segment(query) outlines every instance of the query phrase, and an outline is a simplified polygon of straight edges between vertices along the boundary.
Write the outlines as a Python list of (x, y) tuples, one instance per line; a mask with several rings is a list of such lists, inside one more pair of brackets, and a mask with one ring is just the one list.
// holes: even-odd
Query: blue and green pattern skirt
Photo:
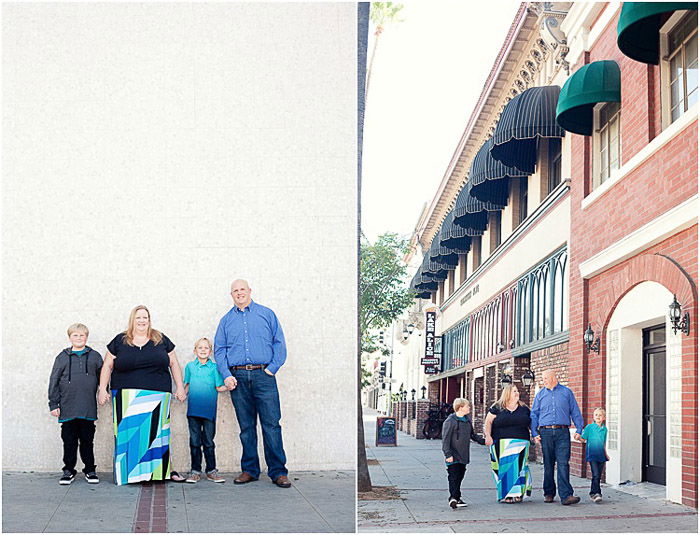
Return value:
[(491, 464), (497, 488), (498, 501), (508, 498), (521, 498), (526, 494), (531, 495), (532, 490), (531, 475), (528, 463), (530, 441), (521, 439), (502, 439), (490, 446)]
[(121, 485), (146, 481), (158, 481), (169, 479), (170, 455), (169, 451), (170, 437), (170, 405), (171, 393), (158, 391), (137, 389), (112, 390), (113, 419), (115, 440), (114, 461), (114, 481), (116, 485)]

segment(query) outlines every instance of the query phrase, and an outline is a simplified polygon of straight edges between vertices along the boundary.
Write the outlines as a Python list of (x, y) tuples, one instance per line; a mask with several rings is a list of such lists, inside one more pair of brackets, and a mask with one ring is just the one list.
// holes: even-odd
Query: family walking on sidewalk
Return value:
[[(244, 279), (232, 282), (231, 293), (234, 305), (220, 321), (213, 343), (207, 338), (200, 338), (194, 345), (194, 359), (185, 366), (184, 377), (175, 352), (175, 345), (166, 335), (152, 327), (150, 312), (141, 304), (131, 311), (127, 328), (108, 344), (105, 358), (87, 345), (89, 330), (84, 324), (74, 323), (68, 329), (69, 346), (56, 357), (49, 381), (49, 410), (61, 425), (64, 467), (59, 484), (70, 485), (75, 478), (78, 449), (84, 465), (83, 472), (88, 483), (98, 484), (93, 447), (98, 401), (101, 406), (111, 399), (114, 429), (114, 481), (117, 485), (170, 479), (177, 482), (197, 483), (202, 477), (202, 453), (206, 464), (206, 478), (216, 483), (224, 483), (217, 471), (214, 442), (218, 392), (229, 391), (239, 425), (242, 448), (241, 474), (233, 480), (236, 485), (258, 480), (260, 473), (257, 442), (257, 420), (260, 419), (268, 474), (273, 483), (282, 488), (290, 488), (282, 439), (280, 403), (275, 374), (286, 361), (286, 345), (281, 326), (272, 310), (252, 301), (250, 287)], [(170, 468), (170, 405), (174, 381), (176, 400), (183, 402), (189, 397), (187, 415), (190, 438), (191, 470), (187, 479)], [(217, 363), (210, 360), (213, 351)]]
[[(500, 397), (490, 408), (484, 422), (484, 439), (474, 432), (470, 414), (470, 402), (462, 397), (453, 401), (454, 412), (444, 421), (442, 433), (442, 447), (448, 474), (449, 506), (454, 509), (467, 506), (462, 500), (460, 487), (469, 463), (470, 440), (489, 447), (491, 462), (499, 503), (518, 503), (533, 492), (528, 460), (531, 437), (537, 444), (541, 444), (544, 468), (544, 502), (552, 503), (558, 493), (562, 505), (571, 505), (580, 502), (569, 481), (569, 463), (571, 448), (569, 428), (573, 421), (575, 428), (574, 439), (587, 444), (586, 459), (590, 464), (592, 477), (590, 499), (599, 504), (602, 500), (600, 485), (601, 475), (608, 457), (605, 448), (607, 433), (604, 408), (594, 410), (594, 422), (584, 428), (584, 422), (573, 392), (566, 386), (559, 384), (556, 372), (551, 369), (543, 371), (543, 387), (536, 395), (531, 410), (521, 401), (518, 387), (510, 383), (504, 387)], [(554, 477), (555, 463), (557, 473), (556, 484)]]

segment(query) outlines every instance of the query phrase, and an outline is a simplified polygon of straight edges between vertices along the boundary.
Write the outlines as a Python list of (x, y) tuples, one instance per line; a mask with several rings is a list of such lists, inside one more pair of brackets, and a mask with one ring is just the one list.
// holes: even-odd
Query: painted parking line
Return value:
[[(674, 513), (634, 514), (608, 515), (598, 515), (571, 517), (554, 518), (550, 517), (530, 518), (499, 518), (498, 522), (502, 524), (528, 522), (545, 522), (549, 523), (554, 522), (561, 521), (565, 522), (591, 520), (598, 521), (604, 519), (636, 519), (687, 516), (697, 516), (698, 512), (672, 512)], [(429, 521), (401, 522), (374, 522), (370, 524), (358, 524), (358, 528), (374, 528), (386, 526), (404, 526), (453, 525), (465, 523), (492, 523), (494, 518), (486, 519), (443, 520)]]
[(167, 487), (165, 483), (156, 483), (146, 482), (141, 484), (137, 505), (135, 521), (134, 522), (132, 532), (137, 533), (149, 533), (158, 532), (162, 533), (167, 531), (166, 503), (167, 499)]

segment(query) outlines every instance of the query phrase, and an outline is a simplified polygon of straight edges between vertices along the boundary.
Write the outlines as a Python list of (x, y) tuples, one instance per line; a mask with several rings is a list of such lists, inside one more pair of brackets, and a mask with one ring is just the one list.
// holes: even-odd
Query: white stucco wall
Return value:
[[(88, 344), (104, 354), (106, 342), (125, 328), (130, 309), (139, 303), (150, 307), (154, 326), (174, 340), (181, 364), (191, 361), (193, 341), (202, 336), (213, 337), (219, 318), (230, 308), (229, 285), (237, 276), (249, 279), (254, 299), (276, 311), (287, 337), (289, 359), (278, 375), (289, 469), (352, 469), (355, 465), (355, 411), (351, 402), (356, 394), (356, 4), (144, 4), (12, 4), (2, 5), (3, 182), (2, 219), (3, 277), (3, 469), (58, 470), (62, 466), (59, 426), (47, 410), (47, 382), (55, 356), (67, 343), (65, 328), (74, 321), (87, 324), (91, 331)], [(228, 395), (220, 394), (216, 443), (219, 469), (238, 470), (240, 455), (238, 428)], [(172, 411), (174, 469), (189, 470), (185, 406), (174, 401)], [(95, 451), (99, 471), (110, 471), (113, 445), (110, 408), (100, 409)]]

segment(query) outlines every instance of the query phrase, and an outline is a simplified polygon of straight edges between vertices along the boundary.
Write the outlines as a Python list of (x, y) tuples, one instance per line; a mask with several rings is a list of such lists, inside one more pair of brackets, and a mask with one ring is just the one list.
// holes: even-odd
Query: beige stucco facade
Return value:
[[(350, 401), (356, 393), (356, 220), (357, 216), (356, 145), (356, 4), (3, 4), (3, 240), (3, 469), (57, 471), (62, 466), (59, 426), (47, 409), (47, 384), (54, 357), (67, 343), (66, 326), (77, 321), (90, 327), (89, 345), (103, 354), (110, 339), (125, 328), (130, 308), (143, 303), (151, 309), (153, 325), (173, 339), (182, 366), (192, 359), (192, 345), (200, 336), (213, 336), (220, 318), (230, 308), (229, 285), (238, 276), (249, 279), (254, 299), (276, 311), (287, 337), (288, 361), (278, 374), (285, 445), (290, 469), (354, 469), (356, 417)], [(220, 393), (216, 442), (219, 468), (230, 472), (239, 468), (240, 442), (230, 397)], [(172, 402), (173, 468), (189, 470), (186, 405)], [(110, 407), (100, 407), (95, 445), (98, 471), (111, 471), (113, 444)]]

